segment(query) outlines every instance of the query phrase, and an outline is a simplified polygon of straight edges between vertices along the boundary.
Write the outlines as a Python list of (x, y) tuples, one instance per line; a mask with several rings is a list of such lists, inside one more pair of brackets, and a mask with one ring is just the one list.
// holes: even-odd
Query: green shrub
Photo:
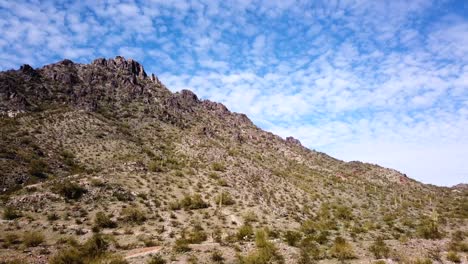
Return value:
[(36, 177), (41, 178), (45, 178), (47, 177), (48, 167), (47, 163), (42, 160), (38, 160), (34, 159), (36, 160), (32, 160), (29, 165), (29, 174)]
[(321, 253), (320, 248), (318, 244), (315, 240), (313, 236), (305, 236), (301, 241), (299, 246), (300, 248), (301, 255), (300, 260), (301, 258), (301, 263), (306, 263), (313, 262), (310, 260), (317, 260), (321, 258)]
[(343, 260), (351, 259), (355, 258), (354, 250), (353, 249), (351, 245), (344, 238), (340, 237), (336, 237), (333, 245), (330, 250), (331, 255), (336, 258), (342, 261)]
[(187, 252), (191, 250), (189, 246), (189, 242), (184, 238), (180, 238), (175, 241), (175, 246), (174, 244), (173, 250), (178, 253), (182, 253)]
[(56, 253), (49, 261), (50, 264), (86, 264), (90, 263), (101, 264), (125, 264), (128, 262), (118, 256), (112, 255), (108, 253), (109, 243), (109, 238), (101, 234), (95, 234), (90, 238), (82, 245), (71, 245), (64, 248)]
[(227, 205), (231, 205), (235, 204), (235, 201), (230, 194), (226, 192), (223, 192), (215, 198), (215, 200), (216, 204)]
[(146, 213), (141, 210), (142, 209), (136, 208), (124, 208), (121, 213), (125, 222), (132, 223), (141, 224), (145, 222), (147, 220)]
[(253, 252), (244, 257), (240, 257), (239, 262), (242, 264), (265, 264), (277, 262), (278, 263), (284, 263), (284, 259), (277, 251), (277, 249), (274, 244), (268, 241), (267, 231), (260, 230), (256, 232), (255, 240), (257, 249)]
[(254, 211), (250, 210), (246, 212), (243, 216), (244, 223), (250, 223), (258, 221), (258, 218)]
[(447, 254), (447, 260), (448, 260), (455, 263), (461, 263), (461, 259), (459, 255), (455, 252), (453, 251), (449, 251)]
[(201, 243), (207, 240), (207, 235), (204, 231), (202, 227), (200, 225), (196, 225), (193, 229), (192, 231), (187, 234), (187, 241), (188, 243), (197, 244)]
[(97, 212), (95, 216), (94, 223), (95, 226), (99, 228), (113, 228), (117, 227), (117, 223), (111, 220), (109, 216), (108, 216), (103, 212)]
[(53, 212), (51, 214), (50, 212), (47, 216), (47, 220), (50, 221), (55, 221), (59, 219), (59, 215), (57, 213)]
[(22, 213), (18, 211), (11, 207), (5, 207), (5, 209), (3, 211), (3, 218), (6, 220), (13, 220), (18, 218), (22, 216)]
[(82, 195), (86, 193), (87, 191), (85, 188), (80, 185), (79, 184), (68, 181), (64, 181), (64, 182), (56, 184), (53, 189), (55, 189), (53, 190), (67, 199), (76, 200), (77, 200), (82, 197)]
[(285, 232), (284, 237), (285, 240), (289, 246), (297, 246), (297, 243), (301, 240), (302, 236), (301, 233), (295, 231), (289, 230)]
[(222, 263), (224, 262), (224, 258), (222, 254), (222, 252), (217, 249), (216, 249), (212, 252), (211, 256), (211, 260), (216, 263)]
[(59, 251), (49, 260), (49, 264), (85, 264), (82, 253), (77, 248), (73, 247), (68, 247)]
[(350, 208), (346, 206), (341, 205), (336, 207), (335, 216), (340, 219), (346, 220), (350, 220), (354, 218), (353, 217), (351, 208)]
[(11, 246), (11, 245), (18, 244), (21, 242), (18, 235), (15, 233), (6, 233), (3, 238), (4, 242), (4, 244), (3, 246), (7, 248)]
[(109, 243), (107, 239), (101, 234), (95, 234), (85, 242), (82, 247), (83, 252), (85, 252), (88, 257), (96, 258), (104, 254), (107, 250), (109, 246)]
[(386, 244), (382, 237), (379, 237), (370, 247), (369, 249), (374, 255), (376, 259), (384, 258), (388, 258), (390, 251), (390, 249)]
[(245, 224), (239, 228), (236, 234), (237, 241), (248, 240), (252, 239), (253, 235), (253, 229), (251, 225), (249, 224)]
[(148, 260), (147, 264), (165, 264), (166, 262), (167, 261), (158, 254), (153, 256)]
[(148, 166), (149, 171), (154, 172), (161, 172), (163, 171), (162, 167), (161, 162), (157, 161), (151, 161)]
[(309, 235), (314, 234), (316, 232), (317, 226), (316, 228), (316, 224), (313, 220), (309, 219), (305, 221), (301, 224), (301, 230), (304, 234)]
[(425, 258), (421, 258), (423, 259), (417, 259), (412, 263), (415, 264), (431, 264), (433, 263), (431, 259)]
[(224, 164), (222, 163), (221, 163), (216, 162), (212, 164), (212, 169), (216, 171), (224, 172), (225, 170), (226, 169)]
[(44, 235), (41, 232), (35, 231), (31, 232), (28, 232), (24, 233), (23, 238), (23, 244), (27, 247), (35, 247), (43, 243), (45, 239)]
[(186, 209), (201, 209), (209, 207), (209, 204), (206, 203), (199, 194), (195, 194), (191, 196), (187, 195), (179, 202), (180, 206)]
[(431, 219), (427, 218), (422, 218), (424, 219), (421, 219), (417, 228), (417, 232), (420, 237), (427, 239), (441, 239), (443, 236), (442, 232), (439, 230), (439, 226), (437, 222)]

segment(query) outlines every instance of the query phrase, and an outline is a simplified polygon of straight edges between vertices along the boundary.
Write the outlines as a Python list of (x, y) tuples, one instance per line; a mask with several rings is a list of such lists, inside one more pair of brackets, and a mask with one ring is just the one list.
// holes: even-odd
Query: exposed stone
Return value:
[(286, 140), (287, 143), (293, 145), (302, 146), (301, 142), (297, 139), (291, 136), (289, 137), (287, 137)]

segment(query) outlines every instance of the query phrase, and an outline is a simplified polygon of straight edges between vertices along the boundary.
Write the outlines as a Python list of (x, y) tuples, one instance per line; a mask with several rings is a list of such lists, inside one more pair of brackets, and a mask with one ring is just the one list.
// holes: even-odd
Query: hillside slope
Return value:
[[(172, 94), (154, 75), (148, 76), (138, 62), (117, 57), (113, 59), (98, 59), (90, 64), (78, 64), (66, 60), (37, 69), (24, 65), (20, 69), (0, 73), (0, 184), (4, 215), (0, 255), (7, 261), (19, 258), (32, 262), (72, 263), (66, 257), (80, 259), (85, 263), (104, 263), (117, 255), (126, 256), (129, 263), (146, 263), (152, 253), (158, 253), (161, 258), (182, 263), (210, 263), (222, 260), (226, 263), (306, 263), (345, 260), (366, 263), (377, 257), (408, 263), (429, 258), (444, 261), (453, 254), (466, 261), (467, 245), (464, 241), (468, 214), (468, 191), (461, 189), (454, 190), (419, 183), (394, 170), (359, 162), (344, 162), (304, 147), (294, 138), (284, 139), (258, 128), (245, 115), (230, 112), (223, 104), (198, 99), (190, 90)], [(385, 254), (375, 254), (376, 243), (389, 252)], [(29, 239), (43, 235), (41, 243), (28, 243)], [(78, 252), (87, 252), (86, 258)]]

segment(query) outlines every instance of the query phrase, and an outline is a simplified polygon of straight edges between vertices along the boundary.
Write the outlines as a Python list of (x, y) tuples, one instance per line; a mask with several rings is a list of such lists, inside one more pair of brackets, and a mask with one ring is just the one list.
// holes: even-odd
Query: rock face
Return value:
[(297, 139), (291, 136), (290, 137), (286, 137), (286, 141), (288, 144), (300, 146), (302, 147), (302, 146), (301, 142)]

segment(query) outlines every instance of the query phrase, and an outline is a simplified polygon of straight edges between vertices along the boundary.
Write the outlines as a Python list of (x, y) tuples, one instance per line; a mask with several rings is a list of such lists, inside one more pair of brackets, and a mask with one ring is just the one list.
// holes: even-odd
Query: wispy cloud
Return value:
[(88, 62), (98, 56), (112, 57), (119, 54), (139, 60), (173, 90), (192, 89), (202, 97), (223, 102), (232, 110), (246, 113), (261, 127), (284, 136), (294, 135), (308, 147), (324, 151), (346, 160), (359, 159), (396, 168), (422, 181), (448, 185), (468, 180), (468, 169), (462, 160), (468, 156), (468, 22), (466, 6), (458, 1), (397, 0), (393, 1), (264, 1), (260, 0), (216, 1), (123, 1), (83, 1), (67, 4), (57, 1), (0, 1), (0, 69), (16, 68), (25, 62), (37, 66), (67, 57), (80, 62)]

